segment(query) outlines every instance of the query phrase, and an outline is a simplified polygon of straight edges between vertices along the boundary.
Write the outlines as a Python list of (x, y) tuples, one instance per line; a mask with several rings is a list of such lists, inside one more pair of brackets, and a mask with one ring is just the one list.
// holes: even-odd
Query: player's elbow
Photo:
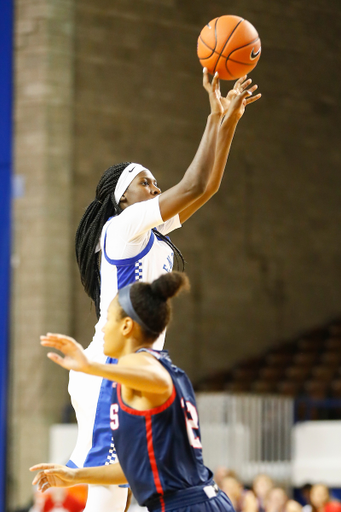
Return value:
[(206, 192), (206, 191), (208, 184), (204, 179), (198, 179), (192, 185), (189, 192), (193, 199), (194, 200), (198, 199), (203, 196)]
[(205, 191), (205, 196), (206, 194), (207, 198), (211, 198), (213, 196), (219, 191), (220, 187), (220, 183), (216, 184), (213, 184), (209, 183)]

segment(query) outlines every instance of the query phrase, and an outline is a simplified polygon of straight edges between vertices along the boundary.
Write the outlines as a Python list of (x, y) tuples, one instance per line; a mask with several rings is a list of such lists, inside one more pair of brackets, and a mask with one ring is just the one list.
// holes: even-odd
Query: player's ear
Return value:
[(129, 336), (131, 333), (134, 327), (134, 321), (129, 317), (125, 317), (123, 320), (121, 327), (121, 331), (124, 336)]
[(119, 204), (123, 203), (124, 205), (127, 201), (127, 199), (124, 193), (121, 197), (120, 202), (119, 200)]

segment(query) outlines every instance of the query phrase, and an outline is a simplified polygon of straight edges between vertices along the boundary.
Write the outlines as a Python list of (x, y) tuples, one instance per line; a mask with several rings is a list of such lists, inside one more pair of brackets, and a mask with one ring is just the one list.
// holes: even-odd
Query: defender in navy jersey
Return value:
[[(173, 365), (166, 351), (158, 352), (153, 350), (141, 349), (150, 353), (162, 364), (169, 373), (173, 382), (172, 394), (163, 405), (144, 411), (137, 411), (124, 403), (121, 393), (121, 384), (114, 383), (111, 411), (111, 426), (119, 460), (124, 473), (131, 485), (132, 491), (139, 504), (146, 506), (158, 496), (162, 499), (166, 494), (199, 485), (208, 485), (212, 483), (212, 473), (203, 463), (198, 416), (193, 388), (186, 374), (180, 369)], [(139, 470), (139, 479), (134, 478), (137, 466)], [(134, 437), (125, 434), (134, 431)]]
[(165, 328), (170, 319), (170, 298), (187, 285), (188, 280), (184, 273), (173, 272), (161, 276), (152, 283), (135, 283), (119, 290), (118, 295), (110, 304), (107, 321), (104, 327), (104, 351), (106, 355), (118, 358), (118, 365), (104, 364), (89, 361), (83, 348), (72, 338), (52, 334), (42, 337), (42, 345), (56, 348), (64, 354), (64, 358), (54, 353), (49, 353), (48, 357), (65, 368), (100, 376), (113, 381), (112, 403), (110, 413), (110, 422), (119, 461), (115, 464), (97, 467), (71, 468), (49, 464), (40, 464), (30, 469), (40, 471), (33, 481), (43, 492), (52, 486), (66, 486), (82, 483), (105, 485), (129, 483), (138, 503), (145, 506), (152, 512), (165, 512), (173, 510), (182, 510), (188, 512), (216, 512), (221, 511), (234, 512), (228, 496), (218, 489), (212, 478), (212, 473), (203, 463), (198, 416), (193, 388), (186, 374), (180, 369), (173, 365), (166, 351), (157, 351), (152, 348), (153, 342)]

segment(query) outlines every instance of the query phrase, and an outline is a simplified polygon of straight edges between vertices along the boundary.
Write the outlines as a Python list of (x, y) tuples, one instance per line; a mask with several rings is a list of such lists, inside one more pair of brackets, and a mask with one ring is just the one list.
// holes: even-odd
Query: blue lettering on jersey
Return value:
[(167, 264), (166, 262), (163, 266), (163, 270), (168, 273), (172, 271), (173, 267), (173, 264), (174, 254), (172, 251), (171, 255), (167, 256)]

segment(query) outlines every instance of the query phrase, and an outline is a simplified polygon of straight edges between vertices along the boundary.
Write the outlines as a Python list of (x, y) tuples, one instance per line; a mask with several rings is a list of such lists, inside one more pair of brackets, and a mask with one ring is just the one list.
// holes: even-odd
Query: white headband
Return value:
[(125, 168), (120, 176), (114, 191), (116, 203), (119, 204), (121, 198), (131, 183), (138, 174), (142, 171), (147, 169), (141, 165), (136, 163), (131, 163)]

